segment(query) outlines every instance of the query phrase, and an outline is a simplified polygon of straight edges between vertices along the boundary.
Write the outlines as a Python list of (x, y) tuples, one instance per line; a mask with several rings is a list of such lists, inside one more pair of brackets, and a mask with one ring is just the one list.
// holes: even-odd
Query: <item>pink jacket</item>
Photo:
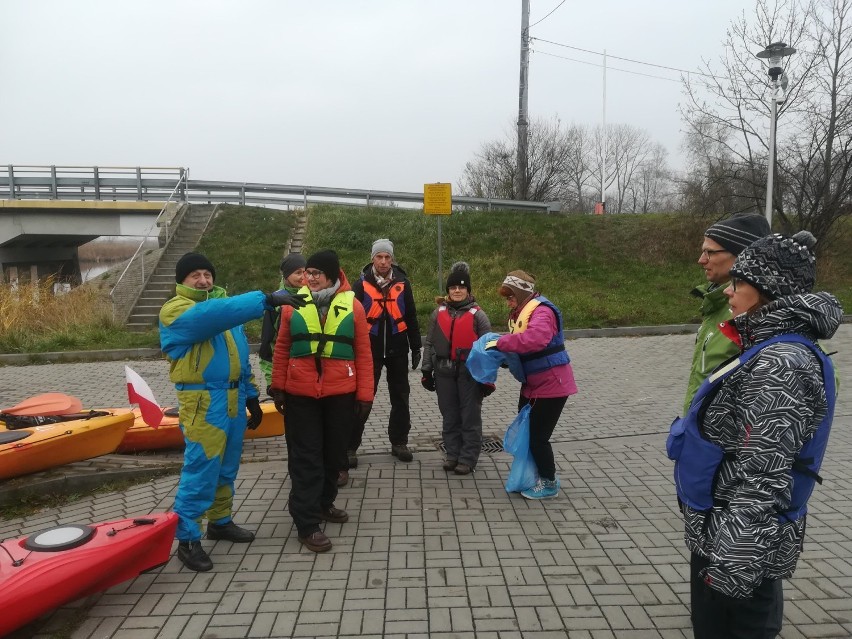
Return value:
[[(520, 333), (503, 335), (498, 339), (497, 348), (502, 351), (522, 354), (535, 352), (543, 349), (558, 331), (555, 314), (548, 308), (542, 305), (534, 310), (530, 317), (526, 330)], [(540, 398), (565, 397), (578, 393), (571, 363), (556, 367), (531, 375), (522, 386), (521, 394), (529, 399)]]

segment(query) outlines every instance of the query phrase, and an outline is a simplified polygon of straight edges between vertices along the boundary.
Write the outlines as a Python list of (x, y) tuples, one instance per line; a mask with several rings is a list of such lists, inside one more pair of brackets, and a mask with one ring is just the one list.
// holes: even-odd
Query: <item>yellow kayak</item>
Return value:
[[(166, 409), (163, 421), (156, 429), (147, 425), (142, 419), (140, 410), (137, 408), (132, 410), (136, 420), (127, 432), (115, 452), (126, 453), (167, 449), (183, 449), (185, 445), (184, 437), (179, 425), (179, 418), (173, 414), (171, 409)], [(260, 404), (264, 417), (256, 430), (245, 430), (244, 439), (251, 439), (280, 436), (284, 434), (285, 428), (283, 416), (276, 410), (273, 402), (265, 402)]]
[(13, 430), (7, 429), (5, 420), (0, 419), (0, 479), (6, 479), (96, 457), (114, 452), (128, 429), (133, 425), (134, 416), (130, 408), (94, 412), (95, 416), (89, 416), (89, 412), (81, 413), (79, 419), (19, 428)]

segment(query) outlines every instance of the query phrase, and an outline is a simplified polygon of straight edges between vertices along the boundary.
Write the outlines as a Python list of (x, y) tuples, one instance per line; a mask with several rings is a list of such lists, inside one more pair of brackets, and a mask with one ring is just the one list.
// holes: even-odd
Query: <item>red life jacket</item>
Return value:
[(451, 316), (446, 305), (441, 305), (438, 310), (437, 325), (441, 332), (434, 341), (433, 346), (437, 357), (457, 361), (465, 361), (474, 343), (478, 338), (475, 329), (475, 314), (480, 310), (480, 306), (474, 306), (460, 315), (455, 317)]
[(379, 288), (364, 279), (363, 284), (364, 291), (368, 298), (364, 300), (367, 321), (370, 326), (371, 333), (377, 336), (379, 321), (385, 311), (390, 317), (392, 334), (407, 331), (407, 326), (402, 309), (400, 307), (400, 298), (404, 291), (404, 283), (400, 281), (390, 285), (386, 297)]

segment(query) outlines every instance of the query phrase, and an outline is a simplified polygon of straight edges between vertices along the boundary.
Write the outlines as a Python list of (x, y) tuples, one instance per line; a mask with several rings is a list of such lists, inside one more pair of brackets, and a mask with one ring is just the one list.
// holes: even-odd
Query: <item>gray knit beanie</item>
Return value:
[(715, 241), (726, 250), (734, 255), (738, 255), (748, 246), (757, 240), (770, 234), (771, 230), (766, 218), (762, 215), (754, 214), (739, 214), (730, 218), (718, 221), (707, 229), (704, 235)]
[(286, 278), (297, 270), (306, 267), (306, 260), (304, 256), (300, 254), (292, 253), (282, 259), (280, 266), (280, 270), (283, 278)]
[(801, 231), (790, 237), (775, 234), (759, 239), (740, 253), (730, 271), (730, 276), (746, 281), (772, 300), (785, 296), (812, 292), (815, 281), (816, 261), (811, 249), (818, 241), (809, 231)]
[(382, 238), (383, 239), (378, 239), (373, 243), (371, 251), (371, 259), (375, 257), (379, 253), (388, 253), (393, 260), (394, 256), (394, 246), (390, 239)]

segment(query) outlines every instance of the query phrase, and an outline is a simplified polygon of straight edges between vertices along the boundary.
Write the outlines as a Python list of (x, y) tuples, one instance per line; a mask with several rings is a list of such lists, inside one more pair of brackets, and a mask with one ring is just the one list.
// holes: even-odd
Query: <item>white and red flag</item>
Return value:
[(129, 402), (138, 404), (144, 422), (155, 429), (159, 426), (163, 418), (163, 411), (156, 399), (153, 392), (149, 386), (141, 376), (129, 367), (125, 365), (125, 369)]

